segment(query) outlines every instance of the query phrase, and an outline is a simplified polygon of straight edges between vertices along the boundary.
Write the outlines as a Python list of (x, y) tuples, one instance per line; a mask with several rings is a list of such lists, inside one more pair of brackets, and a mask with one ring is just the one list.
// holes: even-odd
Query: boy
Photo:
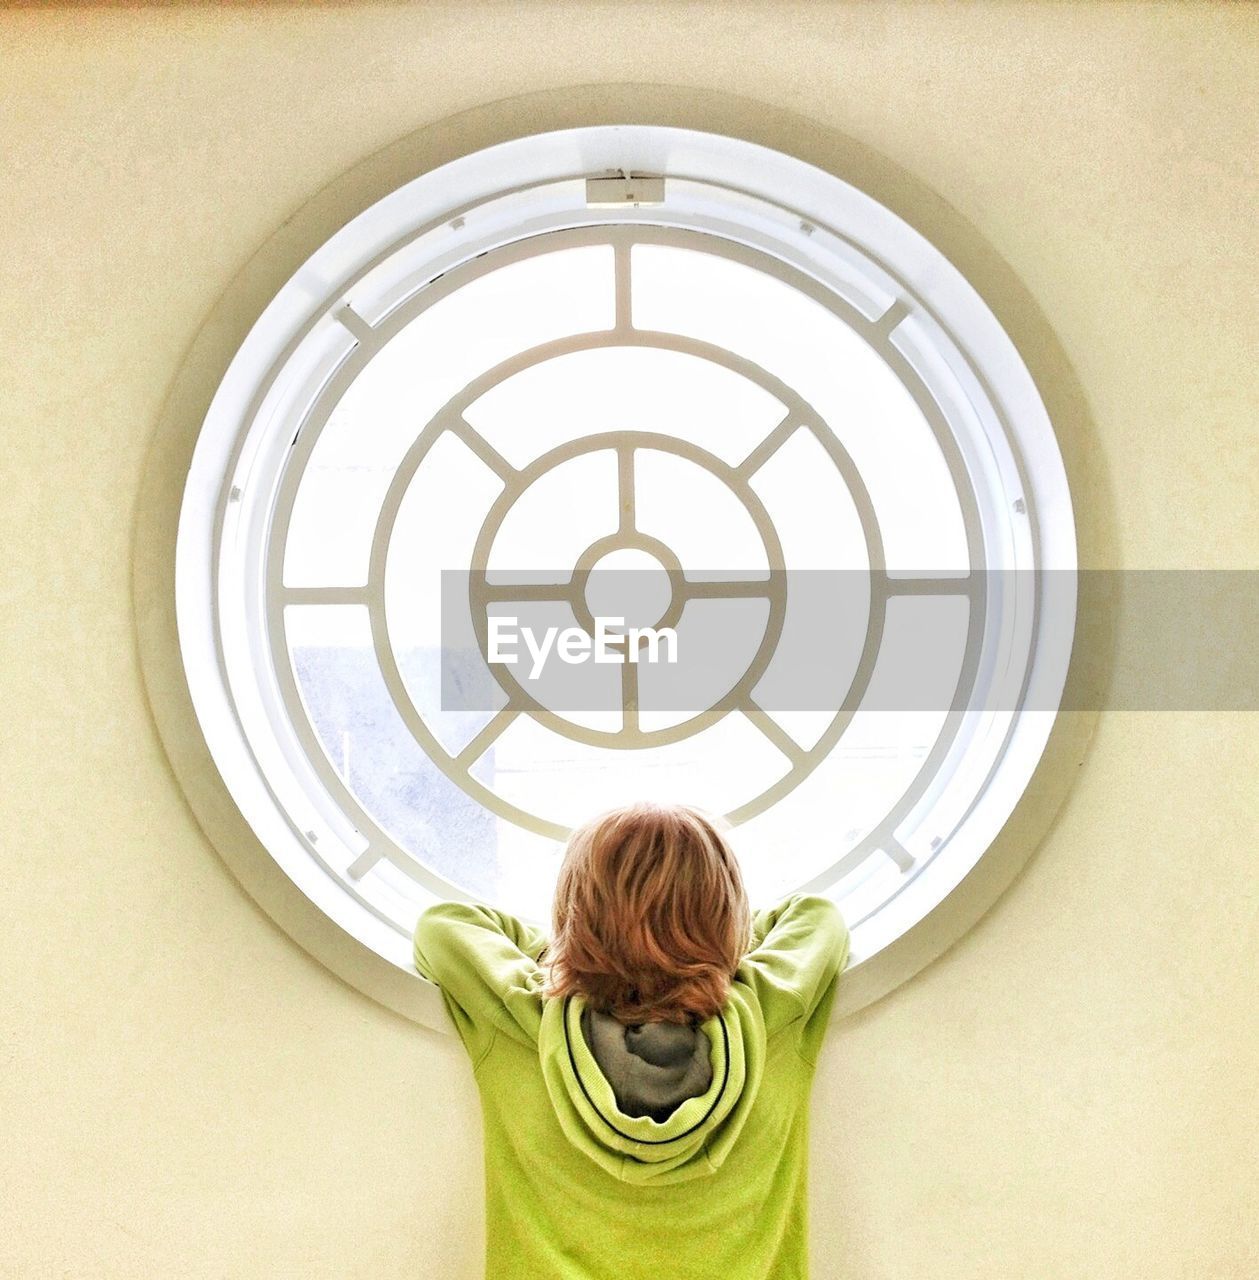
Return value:
[(552, 938), (500, 911), (448, 902), (425, 911), (415, 930), (415, 960), (421, 974), (437, 984), (471, 1060), (483, 1103), (488, 1280), (805, 1280), (807, 1273), (806, 1175), (808, 1094), (849, 941), (839, 910), (825, 898), (800, 894), (752, 917), (736, 859), (716, 821), (691, 807), (637, 804), (598, 817), (571, 835), (554, 900)]

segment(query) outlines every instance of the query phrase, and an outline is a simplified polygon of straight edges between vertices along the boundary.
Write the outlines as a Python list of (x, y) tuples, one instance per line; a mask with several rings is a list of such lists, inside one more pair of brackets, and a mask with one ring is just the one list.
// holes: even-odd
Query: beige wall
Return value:
[[(250, 254), (316, 190), (371, 151), (449, 113), (511, 95), (580, 82), (650, 80), (738, 92), (811, 117), (875, 150), (940, 195), (1005, 259), (1056, 334), (1079, 389), (1048, 387), (1051, 399), (1081, 398), (1087, 430), (1070, 447), (1084, 546), (1092, 563), (1142, 567), (1259, 567), (1253, 97), (1259, 65), (1259, 9), (1235, 6), (669, 4), (662, 2), (0, 11), (0, 532), (5, 640), (0, 757), (5, 863), (0, 898), (0, 1277), (476, 1277), (480, 1267), (479, 1142), (475, 1095), (457, 1043), (391, 1015), (333, 978), (270, 923), (227, 873), (184, 803), (157, 737), (138, 668), (129, 579), (136, 496), (164, 394), (201, 322)], [(819, 1073), (813, 1146), (813, 1243), (819, 1280), (1166, 1280), (1259, 1275), (1256, 799), (1259, 745), (1254, 714), (1105, 715), (1067, 803), (1029, 869), (975, 931), (923, 975), (835, 1032)]]

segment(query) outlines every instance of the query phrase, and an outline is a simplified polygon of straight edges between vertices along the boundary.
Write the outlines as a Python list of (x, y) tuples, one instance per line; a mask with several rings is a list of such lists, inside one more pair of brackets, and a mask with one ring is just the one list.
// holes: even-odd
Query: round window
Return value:
[[(662, 127), (600, 126), (535, 135), (481, 151), (418, 177), (347, 224), (309, 259), (264, 312), (229, 367), (202, 426), (185, 490), (176, 557), (176, 606), (185, 671), (205, 740), (236, 803), (276, 863), (325, 914), (375, 954), (406, 970), (416, 914), (437, 897), (475, 897), (544, 920), (566, 831), (591, 813), (639, 797), (686, 800), (727, 815), (752, 895), (762, 902), (802, 888), (835, 896), (853, 931), (853, 963), (865, 963), (935, 909), (973, 869), (1018, 802), (1044, 747), (1064, 683), (1074, 624), (1075, 543), (1065, 474), (1045, 409), (1014, 347), (983, 302), (943, 256), (892, 213), (838, 178), (783, 154), (731, 138)], [(619, 649), (583, 664), (583, 645), (610, 617)]]

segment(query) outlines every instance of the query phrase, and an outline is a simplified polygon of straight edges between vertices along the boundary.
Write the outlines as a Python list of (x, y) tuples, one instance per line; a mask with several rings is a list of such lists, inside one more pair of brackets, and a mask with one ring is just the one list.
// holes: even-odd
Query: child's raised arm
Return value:
[(444, 901), (429, 908), (419, 917), (414, 934), (414, 961), (421, 976), (437, 984), (462, 1040), (468, 1048), (475, 1069), (488, 1052), (498, 1031), (526, 1043), (535, 1043), (540, 1022), (543, 974), (538, 962), (548, 939), (543, 931), (508, 914), (480, 904)]
[(848, 957), (849, 933), (840, 911), (831, 900), (817, 895), (797, 893), (753, 916), (753, 947), (740, 965), (739, 977), (757, 991), (766, 1022), (766, 1034), (772, 1035), (798, 1019), (810, 1020), (833, 995), (834, 984)]

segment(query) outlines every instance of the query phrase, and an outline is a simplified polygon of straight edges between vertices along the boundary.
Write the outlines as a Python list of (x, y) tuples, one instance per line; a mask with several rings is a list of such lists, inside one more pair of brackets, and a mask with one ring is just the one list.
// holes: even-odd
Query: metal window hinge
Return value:
[(665, 201), (665, 178), (658, 175), (631, 174), (621, 170), (620, 176), (593, 178), (586, 179), (586, 202), (588, 207), (618, 207), (626, 205), (661, 204)]

